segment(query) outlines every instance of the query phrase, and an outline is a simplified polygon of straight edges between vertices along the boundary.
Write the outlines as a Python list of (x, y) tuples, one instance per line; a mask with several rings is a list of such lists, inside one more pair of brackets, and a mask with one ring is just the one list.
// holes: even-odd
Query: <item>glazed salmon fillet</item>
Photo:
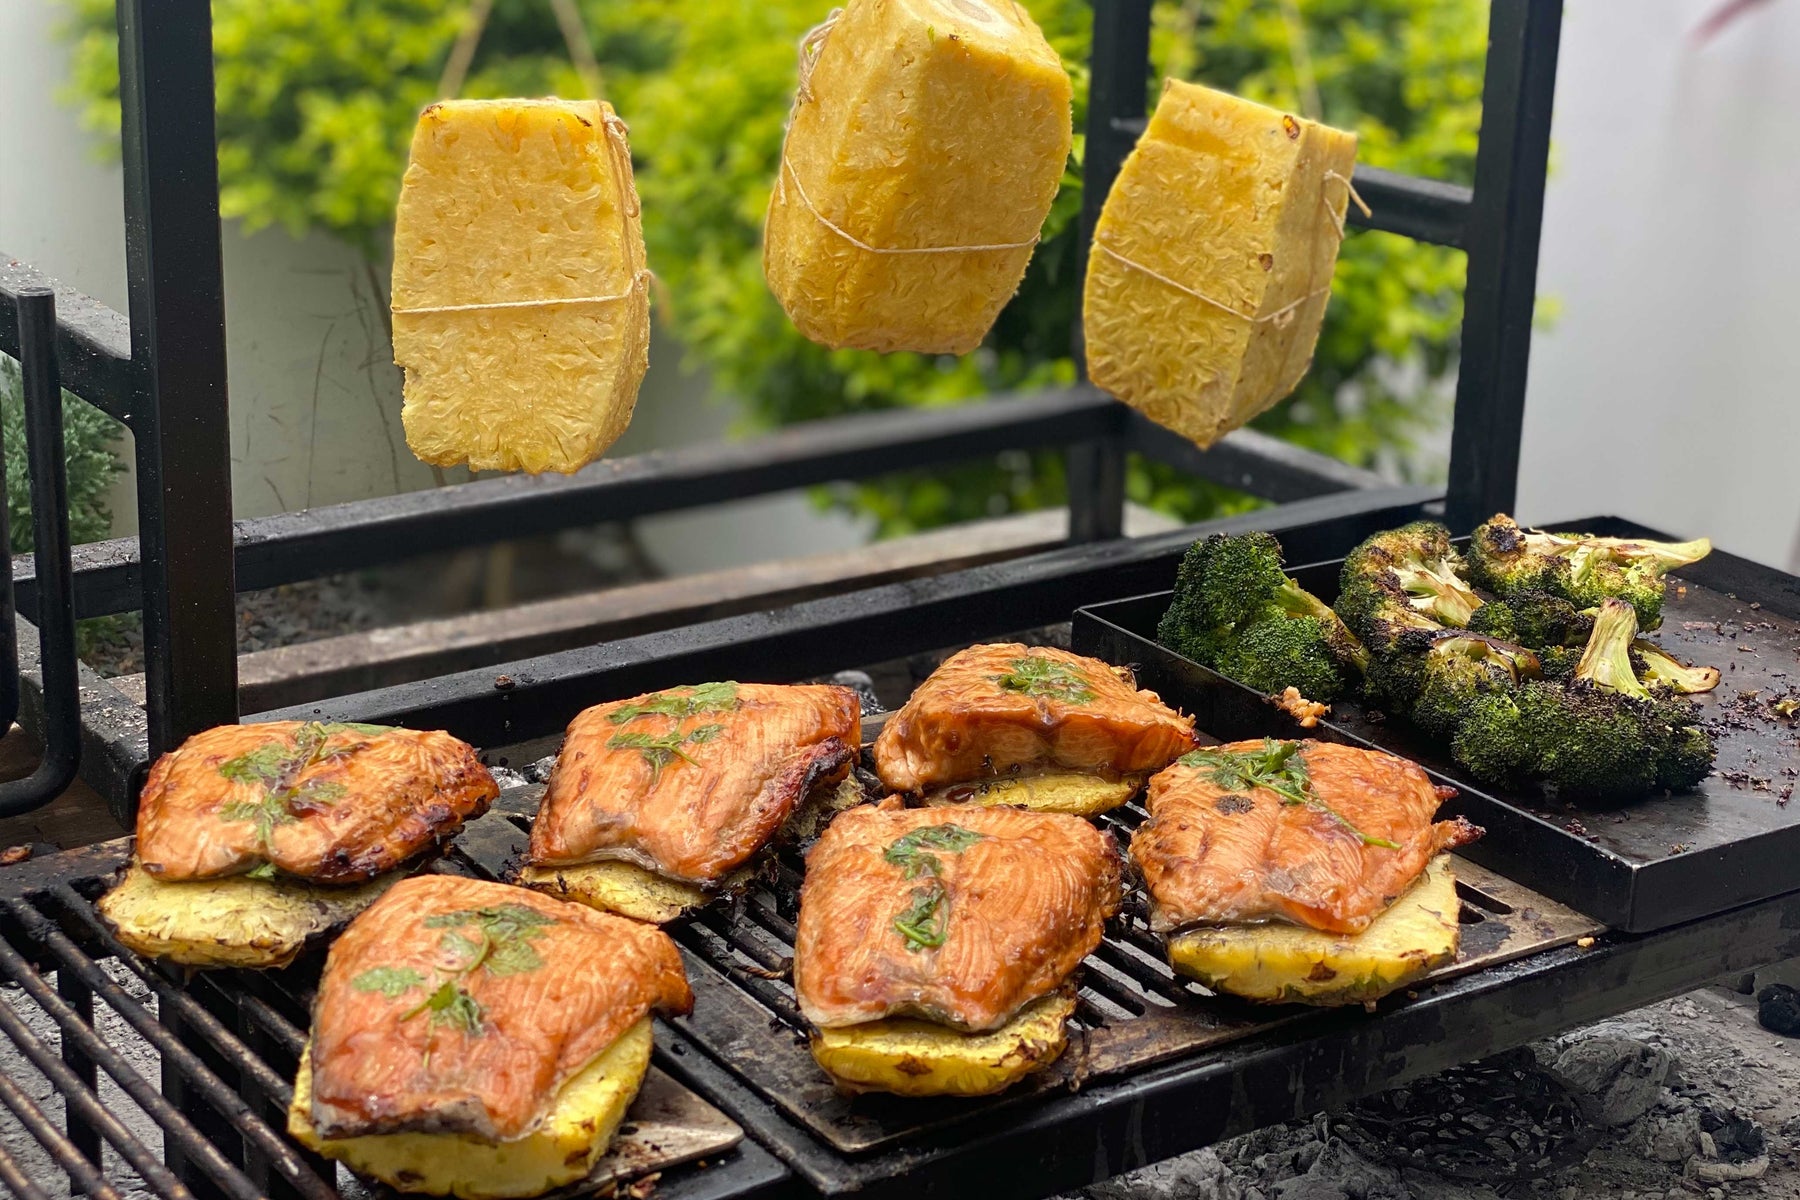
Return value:
[(493, 1143), (517, 1139), (538, 1126), (560, 1089), (651, 1010), (685, 1014), (693, 1001), (675, 944), (654, 927), (501, 884), (449, 876), (422, 876), (400, 882), (351, 924), (329, 953), (315, 1005), (311, 1050), (313, 1077), (312, 1120), (324, 1138), (413, 1131), (466, 1133)]
[(849, 1026), (896, 1016), (916, 1016), (969, 1031), (996, 1030), (1026, 1004), (1058, 988), (1101, 940), (1104, 921), (1119, 909), (1122, 865), (1112, 838), (1079, 817), (1002, 808), (904, 809), (894, 800), (841, 813), (808, 855), (794, 954), (794, 984), (800, 1008), (809, 1021), (821, 1028)]
[(1155, 693), (1137, 689), (1128, 672), (1060, 649), (1012, 644), (975, 645), (952, 656), (927, 678), (882, 730), (874, 745), (875, 768), (885, 786), (897, 792), (912, 792), (1021, 770), (1064, 769), (1115, 779), (1157, 771), (1195, 745), (1193, 721), (1164, 705)]
[(1482, 831), (1461, 819), (1432, 823), (1443, 798), (1420, 766), (1389, 754), (1315, 741), (1240, 741), (1192, 753), (1151, 779), (1145, 803), (1152, 817), (1135, 832), (1129, 849), (1152, 895), (1152, 926), (1161, 933), (1194, 925), (1243, 924), (1277, 920), (1335, 933), (1358, 934), (1414, 883), (1435, 855), (1478, 838)]
[(454, 835), (465, 821), (481, 815), (498, 794), (498, 787), (472, 747), (444, 732), (337, 723), (275, 722), (217, 727), (195, 735), (154, 763), (141, 796), (137, 825), (137, 853), (147, 873), (169, 882), (238, 875), (269, 864), (290, 875), (320, 883), (359, 883), (392, 870), (429, 847)]
[(701, 885), (716, 883), (765, 845), (811, 788), (844, 779), (853, 764), (860, 736), (861, 708), (855, 691), (837, 686), (784, 686), (725, 682), (678, 688), (588, 708), (571, 721), (533, 828), (527, 862), (552, 868), (620, 858), (672, 878)]

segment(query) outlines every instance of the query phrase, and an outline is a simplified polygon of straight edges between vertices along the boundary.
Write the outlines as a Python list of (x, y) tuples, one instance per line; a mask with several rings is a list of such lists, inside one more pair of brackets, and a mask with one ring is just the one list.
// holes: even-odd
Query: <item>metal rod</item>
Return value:
[(1467, 284), (1445, 518), (1453, 532), (1464, 533), (1495, 513), (1512, 510), (1516, 496), (1562, 8), (1561, 0), (1493, 0), (1473, 201), (1468, 224)]
[[(39, 587), (38, 625), (39, 659), (43, 690), (43, 756), (27, 778), (0, 783), (0, 816), (15, 816), (41, 807), (62, 793), (75, 777), (80, 755), (81, 737), (67, 487), (62, 420), (62, 404), (55, 352), (55, 294), (46, 286), (21, 291), (16, 298), (22, 385), (30, 469), (35, 566)], [(18, 680), (16, 622), (8, 594), (6, 618), (11, 662), (7, 663), (13, 716), (17, 715)]]
[(3, 1149), (0, 1149), (0, 1184), (4, 1184), (8, 1192), (19, 1200), (51, 1200), (50, 1196), (34, 1181), (24, 1174), (13, 1157)]
[[(59, 283), (0, 251), (0, 299), (6, 299), (30, 286), (50, 286), (56, 293), (58, 313), (56, 351), (65, 389), (128, 426), (137, 389), (126, 316), (95, 300)], [(0, 303), (0, 352), (18, 358), (18, 328), (9, 304)]]
[(84, 1150), (78, 1147), (71, 1136), (65, 1136), (22, 1088), (6, 1072), (0, 1072), (0, 1101), (67, 1174), (72, 1194), (85, 1194), (100, 1200), (120, 1200), (120, 1194), (100, 1173), (97, 1161), (90, 1161)]
[[(57, 972), (57, 994), (83, 1022), (91, 1026), (93, 1022), (92, 991), (70, 972)], [(70, 1140), (97, 1168), (103, 1161), (99, 1132), (75, 1113), (66, 1112), (65, 1123)], [(72, 1073), (91, 1091), (97, 1087), (97, 1067), (93, 1059), (71, 1042), (65, 1041), (62, 1047), (62, 1059)]]
[(157, 755), (204, 728), (236, 721), (237, 707), (230, 456), (210, 10), (207, 0), (117, 0), (130, 333), (142, 396), (135, 412), (147, 697), (151, 752)]

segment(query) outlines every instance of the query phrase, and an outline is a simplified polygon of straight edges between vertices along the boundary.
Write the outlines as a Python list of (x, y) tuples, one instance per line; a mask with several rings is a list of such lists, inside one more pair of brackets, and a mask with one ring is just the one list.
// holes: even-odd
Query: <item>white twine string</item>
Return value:
[[(491, 310), (536, 308), (576, 304), (607, 304), (629, 300), (646, 287), (653, 274), (648, 268), (635, 271), (626, 291), (608, 295), (560, 298), (550, 298), (418, 307), (390, 307), (394, 315), (431, 314)], [(639, 206), (635, 190), (629, 183), (628, 125), (615, 114), (609, 113), (602, 120), (621, 189), (622, 214), (627, 220), (627, 244), (629, 240), (629, 218), (638, 215)]]
[[(791, 176), (794, 191), (802, 207), (825, 228), (859, 250), (874, 255), (920, 255), (963, 254), (1028, 249), (1038, 244), (1039, 236), (1020, 242), (931, 247), (883, 247), (873, 245), (857, 237), (829, 219), (813, 204), (789, 158), (784, 141), (777, 181), (777, 197), (784, 201), (787, 197), (787, 181)], [(801, 38), (798, 48), (798, 84), (794, 105), (789, 117), (789, 128), (801, 105), (812, 102), (811, 81), (825, 43), (843, 15), (843, 8), (831, 9), (824, 21), (811, 29)]]
[[(1096, 239), (1094, 247), (1129, 268), (1217, 309), (1254, 324), (1273, 322), (1280, 328), (1291, 322), (1294, 312), (1313, 299), (1330, 292), (1330, 286), (1312, 291), (1272, 312), (1258, 316), (1246, 313), (1123, 255)], [(1356, 191), (1350, 180), (1337, 172), (1327, 170), (1323, 178), (1337, 180), (1345, 185), (1349, 197), (1368, 218), (1373, 212)], [(1345, 217), (1327, 209), (1340, 242), (1345, 235)]]

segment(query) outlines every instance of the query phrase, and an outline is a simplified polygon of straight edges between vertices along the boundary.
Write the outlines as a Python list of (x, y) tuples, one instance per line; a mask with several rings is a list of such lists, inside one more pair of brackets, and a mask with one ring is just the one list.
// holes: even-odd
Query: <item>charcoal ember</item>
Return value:
[(1082, 1194), (1089, 1200), (1252, 1200), (1249, 1193), (1255, 1190), (1235, 1176), (1211, 1148), (1168, 1160), (1090, 1187)]
[(1647, 1113), (1663, 1096), (1665, 1087), (1676, 1078), (1676, 1060), (1665, 1050), (1626, 1037), (1598, 1036), (1575, 1042), (1562, 1051), (1553, 1065), (1554, 1071), (1580, 1099), (1583, 1115), (1592, 1123), (1606, 1128), (1626, 1125)]
[(556, 761), (556, 755), (552, 754), (537, 760), (525, 766), (521, 772), (530, 783), (547, 783)]
[(833, 674), (826, 682), (855, 691), (859, 697), (862, 715), (866, 716), (884, 711), (884, 706), (877, 694), (873, 680), (868, 673), (860, 670), (845, 670)]
[(1654, 1115), (1646, 1118), (1644, 1132), (1644, 1148), (1647, 1155), (1656, 1161), (1673, 1164), (1684, 1163), (1700, 1150), (1700, 1120), (1698, 1112), (1690, 1109), (1671, 1113)]
[(1763, 1028), (1786, 1037), (1800, 1037), (1800, 992), (1788, 984), (1776, 983), (1764, 987), (1756, 994), (1759, 1005), (1758, 1019)]

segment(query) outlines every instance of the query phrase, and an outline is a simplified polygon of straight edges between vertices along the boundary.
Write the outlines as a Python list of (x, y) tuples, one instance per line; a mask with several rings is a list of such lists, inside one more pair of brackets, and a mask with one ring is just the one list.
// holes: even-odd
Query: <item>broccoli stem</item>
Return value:
[(1648, 683), (1660, 685), (1678, 694), (1684, 695), (1702, 693), (1713, 690), (1721, 680), (1718, 668), (1683, 664), (1654, 643), (1640, 637), (1632, 642), (1631, 649), (1644, 663), (1643, 679)]
[(1366, 671), (1369, 661), (1368, 653), (1334, 609), (1306, 590), (1290, 577), (1274, 595), (1273, 599), (1277, 607), (1290, 615), (1317, 619), (1327, 630), (1336, 633), (1331, 643), (1339, 655), (1353, 664), (1359, 672)]
[(1630, 660), (1630, 649), (1639, 629), (1636, 612), (1631, 603), (1611, 596), (1599, 607), (1593, 632), (1576, 669), (1576, 678), (1617, 693), (1648, 700), (1651, 694), (1637, 677)]

